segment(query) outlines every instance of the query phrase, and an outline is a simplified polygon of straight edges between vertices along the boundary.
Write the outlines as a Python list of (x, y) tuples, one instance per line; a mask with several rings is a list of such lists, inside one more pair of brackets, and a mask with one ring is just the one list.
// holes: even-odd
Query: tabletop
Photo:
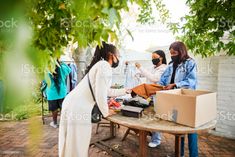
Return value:
[(209, 122), (208, 123), (196, 128), (191, 128), (193, 127), (186, 126), (172, 122), (160, 119), (156, 117), (155, 117), (153, 112), (146, 111), (142, 114), (144, 115), (140, 118), (137, 118), (122, 116), (121, 113), (107, 117), (107, 120), (111, 121), (111, 122), (119, 124), (127, 127), (130, 128), (141, 130), (157, 132), (161, 132), (175, 134), (180, 134), (197, 133), (204, 132), (209, 130), (215, 128), (216, 122), (216, 120)]

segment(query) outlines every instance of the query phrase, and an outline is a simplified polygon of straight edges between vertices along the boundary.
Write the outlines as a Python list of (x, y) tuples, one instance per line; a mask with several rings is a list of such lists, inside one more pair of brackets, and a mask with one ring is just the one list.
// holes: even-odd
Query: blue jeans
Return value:
[[(188, 143), (189, 153), (189, 157), (198, 157), (198, 137), (197, 133), (192, 133), (194, 134), (188, 134)], [(181, 156), (184, 156), (184, 147), (185, 137), (182, 137), (181, 140)]]
[(151, 142), (154, 143), (158, 144), (158, 146), (161, 142), (161, 134), (157, 132), (153, 132), (151, 138)]

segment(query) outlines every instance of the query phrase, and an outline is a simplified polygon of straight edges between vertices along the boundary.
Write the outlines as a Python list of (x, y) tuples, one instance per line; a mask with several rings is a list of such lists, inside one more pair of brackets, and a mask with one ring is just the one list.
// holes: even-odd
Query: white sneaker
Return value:
[(149, 142), (148, 146), (152, 148), (154, 148), (158, 146), (159, 145), (161, 144), (159, 143)]
[(50, 122), (50, 126), (54, 128), (57, 128), (57, 124), (54, 124), (54, 122)]

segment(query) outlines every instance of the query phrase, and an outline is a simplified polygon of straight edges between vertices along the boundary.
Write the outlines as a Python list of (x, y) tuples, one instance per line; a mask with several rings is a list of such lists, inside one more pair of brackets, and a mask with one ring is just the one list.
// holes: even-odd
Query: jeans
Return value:
[(158, 132), (153, 132), (151, 138), (151, 142), (154, 143), (158, 144), (158, 146), (161, 142), (161, 134)]
[[(189, 153), (189, 157), (198, 157), (198, 137), (197, 133), (192, 133), (194, 134), (188, 134), (188, 143)], [(184, 156), (184, 147), (185, 137), (182, 137), (181, 140), (181, 156)]]

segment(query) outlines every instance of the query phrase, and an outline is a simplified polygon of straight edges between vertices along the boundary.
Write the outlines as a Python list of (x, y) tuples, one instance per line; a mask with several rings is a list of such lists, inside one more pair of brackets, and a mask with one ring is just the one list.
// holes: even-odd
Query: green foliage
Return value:
[[(140, 10), (138, 21), (142, 23), (153, 23), (152, 8), (153, 4), (155, 4), (155, 9), (159, 9), (159, 13), (163, 20), (162, 21), (166, 20), (169, 16), (167, 10), (160, 0), (130, 0), (128, 1), (118, 0), (58, 0), (54, 1), (40, 0), (33, 0), (27, 8), (27, 17), (29, 17), (29, 23), (33, 29), (33, 54), (31, 50), (28, 54), (31, 59), (35, 67), (44, 68), (46, 72), (53, 71), (56, 63), (56, 59), (60, 56), (62, 51), (61, 48), (66, 47), (69, 41), (78, 42), (79, 47), (85, 47), (98, 44), (101, 45), (102, 41), (110, 41), (118, 43), (118, 34), (120, 33), (121, 15), (121, 11), (129, 11), (129, 5), (135, 3), (139, 5)], [(129, 35), (133, 38), (130, 31), (126, 30)]]
[[(130, 0), (128, 1), (118, 0), (58, 0), (54, 1), (40, 0), (33, 0), (27, 8), (27, 16), (29, 19), (29, 23), (33, 29), (33, 48), (34, 53), (31, 52), (27, 54), (32, 58), (35, 66), (44, 68), (46, 72), (53, 71), (56, 62), (55, 61), (61, 54), (61, 48), (66, 47), (69, 41), (78, 42), (79, 47), (85, 47), (98, 44), (101, 45), (102, 41), (110, 41), (118, 43), (118, 34), (120, 33), (121, 15), (121, 11), (128, 11), (130, 4), (134, 3), (138, 4), (141, 11), (140, 12), (138, 21), (142, 23), (154, 23), (152, 15), (152, 4), (155, 4), (155, 8), (159, 8), (159, 12), (163, 19), (166, 18), (167, 11), (160, 0)], [(45, 65), (39, 65), (41, 60)], [(127, 30), (127, 33), (131, 36), (131, 32)]]
[(54, 53), (57, 50), (64, 46), (67, 46), (68, 42), (72, 40), (77, 41), (80, 47), (85, 47), (94, 42), (99, 43), (103, 40), (107, 41), (109, 36), (114, 40), (116, 40), (115, 32), (115, 28), (118, 28), (121, 19), (120, 16), (120, 9), (128, 9), (126, 1), (119, 1), (115, 0), (111, 1), (102, 0), (104, 1), (80, 0), (73, 1), (71, 0), (62, 0), (52, 1), (40, 0), (36, 0), (31, 4), (30, 9), (29, 15), (34, 31), (34, 45), (40, 49), (43, 50), (47, 49)]
[(6, 116), (8, 120), (22, 120), (30, 118), (36, 116), (40, 116), (41, 114), (41, 104), (37, 103), (35, 103), (30, 100), (29, 102), (28, 100), (26, 104), (26, 102), (22, 105), (18, 105), (13, 108), (10, 112), (5, 113)]
[(179, 28), (184, 35), (179, 38), (184, 41), (188, 47), (193, 53), (203, 55), (201, 56), (205, 57), (213, 55), (222, 51), (226, 52), (226, 54), (231, 55), (235, 55), (235, 1), (231, 0), (188, 0), (187, 3), (190, 8), (190, 14), (182, 18), (183, 23), (185, 20), (186, 22), (183, 26)]
[(140, 23), (147, 23), (151, 24), (155, 22), (154, 19), (155, 18), (151, 16), (153, 12), (152, 4), (152, 0), (143, 0), (143, 2), (139, 4), (143, 5), (142, 6), (142, 8), (141, 8), (138, 20)]
[[(25, 95), (27, 95), (27, 99), (36, 100), (36, 104), (39, 100), (36, 84), (32, 85), (33, 81), (40, 82), (48, 72), (52, 72), (57, 64), (56, 59), (63, 53), (62, 49), (68, 45), (68, 41), (77, 42), (80, 48), (92, 45), (101, 44), (102, 41), (112, 41), (118, 43), (120, 30), (121, 18), (121, 13), (129, 10), (129, 6), (134, 3), (138, 5), (140, 9), (140, 12), (138, 21), (142, 23), (153, 23), (152, 10), (154, 9), (150, 6), (154, 5), (155, 9), (159, 9), (159, 15), (166, 19), (167, 10), (160, 0), (129, 0), (125, 1), (121, 0), (40, 0), (10, 0), (0, 6), (0, 16), (2, 21), (7, 22), (12, 19), (16, 21), (18, 25), (9, 28), (5, 26), (0, 27), (0, 79), (4, 81), (4, 86), (7, 90), (4, 97), (5, 103), (4, 108), (4, 112), (7, 113), (11, 112), (12, 110), (21, 112), (18, 119), (23, 119), (28, 117), (28, 111), (18, 109), (24, 106)], [(31, 75), (24, 74), (23, 70), (18, 68), (25, 64)], [(11, 70), (6, 66), (9, 61), (17, 62), (11, 66)], [(29, 80), (29, 86), (24, 85), (20, 86), (23, 81)], [(15, 71), (14, 69), (21, 70), (16, 72), (16, 76), (8, 71)], [(131, 37), (131, 32), (127, 30), (126, 31)], [(21, 46), (21, 40), (26, 41)], [(33, 35), (26, 35), (31, 32)], [(30, 76), (34, 76), (31, 81)], [(23, 32), (27, 34), (19, 34)], [(29, 36), (30, 39), (25, 39)], [(19, 86), (16, 87), (17, 82)], [(33, 94), (33, 99), (31, 94)]]
[(42, 50), (46, 50), (47, 49), (53, 52), (54, 52), (62, 47), (60, 46), (66, 46), (68, 40), (72, 40), (68, 37), (69, 30), (65, 29), (62, 28), (61, 23), (63, 19), (70, 20), (72, 19), (72, 12), (68, 9), (63, 8), (68, 5), (70, 5), (69, 1), (56, 0), (52, 1), (42, 0), (33, 0), (31, 5), (28, 6), (29, 13), (28, 14), (30, 21), (32, 24), (34, 31), (34, 41), (33, 41), (35, 46)]
[(159, 9), (159, 13), (164, 22), (168, 16), (168, 10), (165, 9), (165, 7), (160, 0), (130, 0), (128, 1), (118, 0), (60, 0), (54, 1), (38, 0), (34, 0), (30, 6), (28, 16), (30, 17), (31, 23), (33, 27), (34, 33), (34, 45), (42, 50), (48, 49), (48, 50), (53, 52), (59, 49), (64, 46), (67, 46), (67, 42), (72, 40), (78, 42), (79, 47), (86, 47), (91, 44), (101, 44), (102, 41), (108, 41), (109, 38), (112, 41), (118, 41), (118, 35), (119, 28), (121, 21), (121, 11), (128, 11), (129, 5), (133, 3), (138, 4), (140, 8), (140, 12), (138, 21), (142, 23), (153, 23), (154, 19), (152, 16), (152, 4), (155, 4), (155, 8)]

